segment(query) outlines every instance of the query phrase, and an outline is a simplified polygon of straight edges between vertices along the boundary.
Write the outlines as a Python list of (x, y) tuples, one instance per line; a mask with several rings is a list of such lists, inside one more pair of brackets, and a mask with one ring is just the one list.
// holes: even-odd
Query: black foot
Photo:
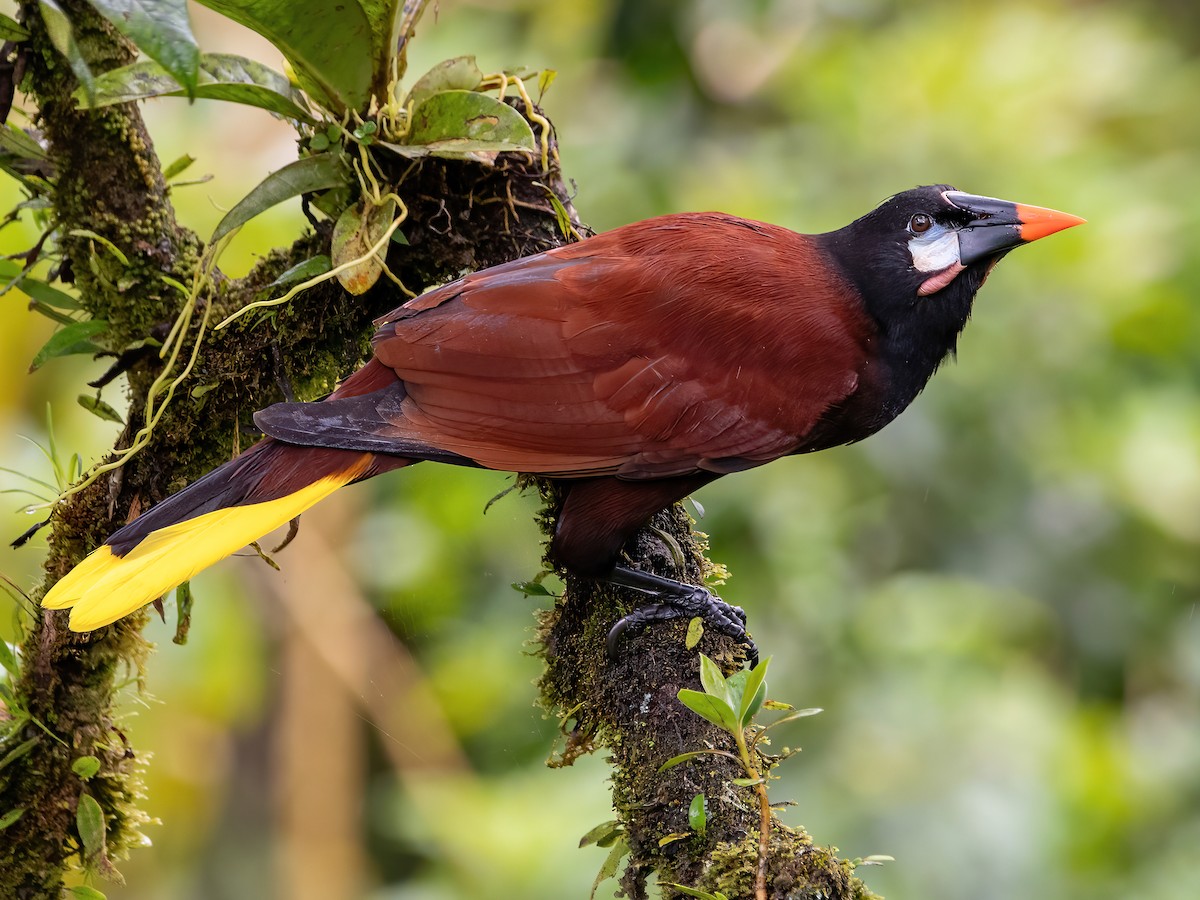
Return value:
[(607, 636), (606, 645), (610, 659), (615, 659), (621, 637), (630, 629), (682, 617), (700, 617), (707, 626), (746, 645), (751, 668), (757, 666), (759, 659), (758, 649), (746, 630), (746, 614), (741, 608), (727, 603), (706, 588), (687, 584), (618, 565), (607, 580), (612, 583), (646, 593), (657, 601), (637, 608), (614, 624)]

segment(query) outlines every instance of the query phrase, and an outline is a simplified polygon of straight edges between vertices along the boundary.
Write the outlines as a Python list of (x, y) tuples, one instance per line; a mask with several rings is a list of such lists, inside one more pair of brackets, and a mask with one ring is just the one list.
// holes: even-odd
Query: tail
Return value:
[(139, 609), (204, 569), (283, 524), (344, 485), (414, 461), (359, 451), (288, 445), (268, 438), (154, 507), (118, 531), (51, 588), (41, 603), (45, 608), (71, 608), (70, 629), (81, 632), (95, 630)]

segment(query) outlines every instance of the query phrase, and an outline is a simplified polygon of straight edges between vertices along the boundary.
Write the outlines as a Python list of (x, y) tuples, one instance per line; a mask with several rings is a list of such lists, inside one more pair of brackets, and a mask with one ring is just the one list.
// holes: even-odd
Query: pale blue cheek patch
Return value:
[(958, 231), (936, 227), (923, 234), (915, 236), (909, 240), (909, 248), (914, 267), (918, 272), (927, 273), (937, 272), (960, 262), (960, 253)]

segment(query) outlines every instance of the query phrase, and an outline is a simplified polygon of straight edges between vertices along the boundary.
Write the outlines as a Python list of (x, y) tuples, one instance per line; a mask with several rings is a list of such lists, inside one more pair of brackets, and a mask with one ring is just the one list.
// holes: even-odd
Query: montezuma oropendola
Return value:
[(905, 191), (840, 230), (812, 236), (719, 213), (676, 214), (638, 222), (563, 247), (474, 273), (415, 298), (377, 321), (373, 358), (322, 402), (276, 404), (255, 415), (265, 439), (127, 524), (54, 586), (42, 602), (47, 608), (71, 608), (70, 628), (88, 632), (126, 615), (283, 523), (344, 485), (423, 460), (529, 473), (562, 481), (567, 491), (549, 553), (562, 568), (636, 588), (657, 600), (615, 624), (609, 646), (628, 625), (699, 613), (721, 631), (747, 641), (744, 615), (706, 590), (618, 565), (621, 547), (654, 513), (718, 477), (777, 459), (857, 441), (876, 432), (904, 410), (955, 346), (978, 290), (995, 264), (1009, 250), (1084, 221), (1066, 213), (963, 193), (940, 184)]

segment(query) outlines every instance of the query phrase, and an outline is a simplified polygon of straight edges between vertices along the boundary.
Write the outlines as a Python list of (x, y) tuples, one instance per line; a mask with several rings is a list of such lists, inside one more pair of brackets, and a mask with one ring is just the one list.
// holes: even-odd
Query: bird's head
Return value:
[(997, 261), (1010, 250), (1086, 221), (1076, 216), (1044, 208), (961, 192), (948, 185), (923, 186), (894, 195), (871, 212), (842, 229), (827, 236), (852, 277), (859, 281), (867, 300), (888, 295), (888, 300), (910, 303), (939, 293), (962, 280), (973, 295)]
[(966, 322), (974, 296), (996, 263), (1010, 250), (1086, 221), (1082, 218), (1049, 209), (961, 192), (948, 185), (923, 186), (894, 195), (871, 212), (842, 229), (822, 236), (847, 276), (857, 285), (867, 308), (884, 326), (897, 325), (914, 318), (930, 326), (939, 321), (956, 334)]

